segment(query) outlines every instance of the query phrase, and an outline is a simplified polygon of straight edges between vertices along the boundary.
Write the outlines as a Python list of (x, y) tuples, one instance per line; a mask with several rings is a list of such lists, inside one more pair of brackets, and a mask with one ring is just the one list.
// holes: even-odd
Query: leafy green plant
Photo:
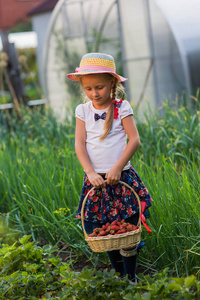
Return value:
[(0, 296), (2, 300), (17, 300), (50, 299), (71, 300), (75, 299), (80, 300), (92, 299), (96, 300), (111, 299), (119, 300), (140, 299), (198, 299), (200, 295), (200, 283), (194, 275), (189, 276), (185, 278), (174, 278), (169, 275), (168, 269), (164, 269), (162, 273), (156, 273), (154, 277), (139, 275), (139, 283), (136, 287), (130, 283), (127, 277), (123, 278), (118, 277), (119, 274), (114, 272), (114, 270), (108, 271), (107, 270), (101, 271), (92, 270), (85, 268), (80, 272), (75, 272), (70, 269), (69, 263), (63, 263), (58, 255), (54, 254), (56, 249), (51, 246), (38, 247), (35, 243), (29, 241), (30, 236), (23, 236), (19, 241), (10, 246), (5, 244), (0, 245)]
[[(6, 245), (2, 245), (0, 249), (0, 274), (1, 278), (0, 285), (0, 293), (1, 299), (37, 299), (46, 292), (51, 291), (53, 296), (54, 290), (59, 291), (63, 285), (59, 279), (59, 269), (61, 265), (61, 259), (52, 255), (56, 250), (50, 246), (39, 247), (32, 242), (29, 242), (30, 236), (24, 236), (19, 241), (19, 243), (15, 242), (12, 246)], [(70, 267), (65, 263), (65, 270)]]
[(140, 280), (140, 284), (135, 288), (136, 292), (133, 298), (131, 293), (124, 297), (125, 300), (138, 299), (149, 299), (147, 300), (156, 299), (198, 299), (200, 294), (200, 283), (194, 275), (189, 276), (184, 278), (176, 278), (169, 276), (168, 268), (166, 268), (161, 272), (155, 274), (154, 279), (149, 276), (145, 276), (141, 274), (139, 276)]

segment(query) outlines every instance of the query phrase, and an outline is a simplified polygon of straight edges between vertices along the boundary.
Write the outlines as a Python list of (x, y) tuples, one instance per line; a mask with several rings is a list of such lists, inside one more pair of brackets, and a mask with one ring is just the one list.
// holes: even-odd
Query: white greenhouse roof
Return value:
[(187, 38), (195, 38), (200, 35), (200, 1), (198, 0), (154, 0), (161, 9), (163, 13), (166, 17), (172, 29), (176, 36), (183, 40)]
[(149, 103), (152, 108), (159, 107), (166, 98), (173, 100), (178, 96), (195, 95), (200, 85), (200, 0), (59, 0), (52, 14), (48, 29), (43, 56), (43, 79), (45, 95), (49, 102), (56, 110), (61, 109), (73, 99), (75, 88), (66, 78), (66, 74), (74, 71), (83, 55), (87, 52), (104, 52), (113, 55), (115, 59), (118, 73), (129, 79), (126, 83), (127, 98), (137, 108), (144, 109)]

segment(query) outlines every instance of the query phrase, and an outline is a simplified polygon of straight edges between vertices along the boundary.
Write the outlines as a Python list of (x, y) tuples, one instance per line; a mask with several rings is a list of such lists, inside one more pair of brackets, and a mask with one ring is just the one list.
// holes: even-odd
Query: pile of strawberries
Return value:
[(100, 237), (108, 235), (113, 235), (122, 234), (128, 232), (133, 231), (139, 228), (138, 226), (125, 222), (125, 220), (124, 219), (119, 222), (117, 221), (116, 220), (111, 223), (107, 223), (100, 228), (95, 228), (93, 231), (93, 233), (88, 235), (90, 237)]

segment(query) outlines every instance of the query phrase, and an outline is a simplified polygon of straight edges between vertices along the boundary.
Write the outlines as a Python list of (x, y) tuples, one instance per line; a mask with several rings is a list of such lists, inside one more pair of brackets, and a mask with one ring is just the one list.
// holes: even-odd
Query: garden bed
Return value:
[(0, 296), (2, 300), (17, 300), (52, 299), (69, 300), (78, 299), (82, 300), (87, 299), (96, 299), (94, 300), (106, 299), (124, 300), (139, 299), (198, 299), (200, 295), (200, 281), (193, 275), (183, 278), (172, 278), (166, 268), (163, 272), (154, 274), (154, 277), (146, 276), (139, 274), (139, 282), (136, 287), (130, 283), (127, 277), (123, 278), (119, 278), (118, 274), (111, 270), (98, 271), (87, 267), (80, 272), (71, 270), (69, 264), (63, 263), (60, 257), (53, 254), (57, 250), (48, 245), (41, 247), (30, 241), (30, 236), (24, 236), (19, 242), (12, 245), (1, 245), (0, 250)]
[[(70, 266), (70, 274), (75, 274), (78, 270), (83, 278), (85, 273), (81, 271), (86, 264), (92, 270), (99, 268), (99, 272), (108, 267), (109, 272), (104, 275), (118, 278), (110, 274), (110, 266), (106, 254), (93, 253), (85, 242), (81, 227), (80, 220), (75, 219), (82, 183), (83, 171), (75, 155), (74, 146), (75, 119), (73, 115), (69, 121), (58, 122), (53, 113), (47, 109), (41, 113), (37, 108), (33, 111), (23, 108), (21, 112), (22, 119), (20, 123), (14, 111), (10, 118), (9, 128), (5, 114), (0, 115), (1, 126), (0, 131), (1, 144), (0, 153), (0, 195), (1, 215), (9, 235), (6, 240), (11, 244), (26, 234), (31, 235), (31, 240), (46, 249), (50, 244), (57, 247), (59, 263), (64, 262)], [(175, 102), (173, 109), (168, 102), (164, 103), (162, 113), (158, 112), (153, 114), (149, 111), (144, 122), (135, 116), (141, 140), (141, 146), (132, 159), (132, 163), (134, 167), (142, 177), (154, 200), (153, 204), (150, 210), (151, 218), (147, 220), (153, 234), (149, 235), (143, 229), (142, 238), (146, 244), (139, 257), (137, 274), (142, 273), (146, 276), (145, 282), (151, 285), (155, 284), (153, 276), (168, 268), (166, 277), (162, 283), (164, 287), (170, 285), (166, 278), (190, 278), (180, 280), (179, 285), (185, 286), (187, 281), (197, 283), (200, 272), (199, 259), (200, 247), (199, 243), (200, 235), (200, 194), (199, 189), (200, 181), (199, 162), (200, 136), (199, 105), (197, 100), (195, 109), (179, 105)], [(178, 292), (173, 290), (175, 297)], [(2, 242), (6, 243), (5, 237)], [(126, 298), (129, 293), (127, 289)], [(141, 294), (146, 292), (141, 290)]]

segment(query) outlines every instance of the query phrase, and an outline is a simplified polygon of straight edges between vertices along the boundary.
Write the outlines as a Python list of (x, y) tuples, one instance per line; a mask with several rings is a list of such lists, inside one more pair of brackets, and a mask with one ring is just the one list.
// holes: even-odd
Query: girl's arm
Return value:
[(130, 115), (122, 119), (122, 124), (127, 135), (129, 140), (127, 144), (125, 149), (120, 158), (117, 162), (106, 174), (107, 183), (110, 184), (117, 184), (120, 179), (122, 170), (127, 163), (132, 157), (134, 155), (140, 144), (140, 140), (138, 132), (132, 115)]
[(90, 182), (95, 188), (104, 187), (105, 187), (105, 183), (101, 175), (97, 174), (94, 170), (91, 163), (86, 150), (86, 135), (85, 122), (81, 120), (78, 118), (76, 118), (76, 122), (75, 141), (75, 151), (78, 158), (81, 164), (87, 175)]

